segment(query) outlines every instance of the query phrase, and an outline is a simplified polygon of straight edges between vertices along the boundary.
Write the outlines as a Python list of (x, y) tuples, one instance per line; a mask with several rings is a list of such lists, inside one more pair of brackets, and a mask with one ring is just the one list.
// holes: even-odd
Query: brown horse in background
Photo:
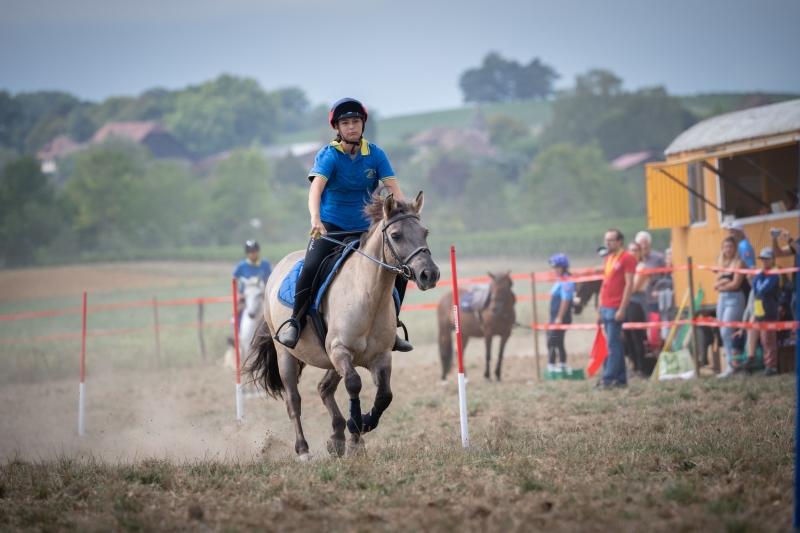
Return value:
[[(489, 273), (490, 280), (488, 299), (483, 310), (469, 311), (461, 310), (461, 325), (463, 350), (465, 350), (470, 337), (484, 337), (486, 350), (485, 354), (486, 362), (484, 377), (490, 381), (490, 361), (493, 336), (500, 335), (500, 347), (495, 372), (496, 380), (500, 381), (503, 356), (507, 341), (516, 322), (515, 306), (516, 298), (512, 290), (511, 271), (498, 274)], [(442, 369), (442, 380), (446, 379), (452, 365), (453, 348), (451, 331), (454, 329), (452, 311), (452, 291), (442, 296), (438, 305), (439, 344)], [(459, 293), (463, 301), (465, 295), (471, 294), (477, 288), (459, 288)]]

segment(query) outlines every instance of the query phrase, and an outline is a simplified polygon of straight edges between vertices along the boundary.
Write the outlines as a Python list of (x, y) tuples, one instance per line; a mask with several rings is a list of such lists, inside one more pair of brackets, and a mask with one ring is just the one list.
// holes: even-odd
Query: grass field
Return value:
[[(87, 436), (76, 437), (78, 343), (0, 345), (0, 530), (242, 530), (293, 531), (454, 530), (498, 531), (653, 530), (770, 531), (790, 528), (794, 397), (792, 377), (719, 380), (706, 377), (687, 383), (652, 383), (634, 379), (627, 390), (594, 391), (591, 382), (546, 382), (537, 380), (530, 331), (516, 329), (508, 348), (503, 383), (483, 381), (482, 347), (473, 341), (466, 353), (471, 448), (460, 450), (455, 379), (440, 386), (432, 313), (406, 313), (416, 351), (394, 356), (393, 401), (378, 429), (366, 436), (367, 456), (330, 459), (323, 450), (331, 424), (314, 388), (323, 372), (307, 368), (301, 381), (304, 425), (313, 457), (309, 463), (297, 463), (293, 456), (293, 432), (283, 404), (260, 396), (245, 399), (245, 424), (234, 422), (233, 375), (219, 364), (227, 328), (209, 330), (209, 361), (200, 360), (194, 329), (164, 330), (161, 365), (155, 359), (151, 334), (90, 338), (87, 386)], [(143, 263), (0, 272), (0, 313), (74, 305), (87, 280), (95, 281), (94, 301), (225, 294), (230, 265), (219, 263)], [(462, 277), (502, 268), (523, 271), (542, 268), (541, 262), (499, 259), (463, 262)], [(20, 322), (0, 331), (0, 340), (52, 330), (74, 330), (74, 315), (20, 328)], [(572, 366), (585, 366), (590, 335), (572, 331), (566, 338)], [(147, 324), (149, 308), (114, 317), (93, 317), (97, 328), (115, 322)], [(371, 405), (375, 390), (364, 373), (364, 407)], [(434, 301), (438, 295), (410, 291), (408, 301)], [(530, 319), (528, 302), (517, 305), (521, 323)], [(221, 305), (208, 318), (225, 321), (229, 311)], [(178, 323), (193, 316), (191, 308), (186, 316), (165, 314), (164, 320)], [(52, 285), (45, 298), (35, 281), (44, 279)], [(517, 283), (517, 294), (527, 293), (527, 285)], [(336, 399), (346, 406), (343, 387)]]

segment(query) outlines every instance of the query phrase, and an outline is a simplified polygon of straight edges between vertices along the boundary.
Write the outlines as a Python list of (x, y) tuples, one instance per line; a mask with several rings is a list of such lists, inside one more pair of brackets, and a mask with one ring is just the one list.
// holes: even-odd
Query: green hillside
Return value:
[[(471, 105), (457, 108), (406, 115), (379, 118), (378, 135), (380, 144), (389, 144), (398, 142), (417, 132), (436, 127), (453, 128), (465, 128), (473, 122), (478, 106)], [(678, 97), (685, 108), (701, 119), (714, 115), (751, 107), (800, 98), (800, 93), (705, 93)], [(485, 104), (479, 107), (485, 117), (496, 115), (507, 115), (525, 123), (535, 129), (540, 127), (551, 117), (551, 101), (532, 100), (505, 103)], [(327, 140), (330, 136), (330, 128), (321, 127), (278, 136), (277, 144), (322, 140)]]

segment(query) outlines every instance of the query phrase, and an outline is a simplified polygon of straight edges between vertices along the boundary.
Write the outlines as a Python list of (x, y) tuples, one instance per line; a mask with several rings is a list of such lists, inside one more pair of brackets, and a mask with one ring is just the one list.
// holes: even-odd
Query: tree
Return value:
[(520, 222), (550, 222), (567, 218), (596, 218), (602, 216), (621, 216), (641, 213), (642, 207), (638, 198), (632, 198), (624, 186), (621, 175), (613, 170), (604, 159), (602, 151), (596, 146), (577, 146), (564, 143), (549, 147), (537, 156), (530, 170), (521, 177), (518, 197), (518, 213)]
[(542, 132), (542, 146), (551, 146), (561, 143), (584, 145), (595, 143), (601, 147), (607, 159), (629, 152), (644, 150), (662, 151), (672, 139), (695, 122), (696, 118), (684, 108), (679, 100), (670, 96), (662, 87), (641, 89), (629, 93), (622, 89), (622, 80), (611, 72), (603, 70), (593, 70), (576, 77), (575, 90), (561, 95), (554, 101), (552, 117)]
[(37, 252), (50, 243), (58, 232), (63, 217), (57, 204), (54, 187), (40, 169), (38, 161), (31, 157), (25, 156), (6, 164), (0, 175), (0, 251), (0, 264), (11, 266), (25, 264), (32, 262)]
[(490, 52), (484, 58), (481, 67), (466, 70), (461, 76), (459, 82), (465, 102), (500, 102), (523, 99), (538, 98), (544, 98), (552, 94), (552, 85), (558, 75), (554, 69), (535, 58), (524, 66), (515, 61), (506, 60), (495, 52)]
[(277, 107), (273, 98), (262, 89), (255, 80), (224, 75), (212, 81), (188, 89), (177, 95), (175, 110), (165, 117), (166, 124), (179, 140), (191, 150), (202, 155), (208, 155), (239, 146), (246, 146), (255, 142), (268, 143), (274, 138), (279, 124)]
[(204, 218), (208, 226), (208, 243), (227, 244), (242, 242), (252, 235), (252, 230), (249, 225), (249, 221), (257, 217), (270, 235), (280, 235), (275, 226), (281, 223), (276, 215), (278, 203), (273, 194), (272, 173), (268, 163), (258, 150), (254, 149), (236, 150), (228, 159), (218, 164), (209, 177), (207, 187), (207, 209)]

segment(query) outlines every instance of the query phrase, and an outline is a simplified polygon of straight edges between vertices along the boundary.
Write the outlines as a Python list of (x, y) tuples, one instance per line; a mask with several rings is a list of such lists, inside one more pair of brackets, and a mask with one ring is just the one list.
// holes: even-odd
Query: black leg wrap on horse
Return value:
[(363, 422), (362, 433), (366, 433), (376, 428), (378, 425), (380, 418), (380, 414), (375, 414), (375, 410), (374, 408), (367, 413), (363, 415)]
[(347, 423), (348, 430), (352, 433), (357, 434), (362, 433), (361, 429), (363, 426), (363, 420), (360, 408), (360, 399), (356, 398), (357, 399), (350, 399), (350, 418)]

